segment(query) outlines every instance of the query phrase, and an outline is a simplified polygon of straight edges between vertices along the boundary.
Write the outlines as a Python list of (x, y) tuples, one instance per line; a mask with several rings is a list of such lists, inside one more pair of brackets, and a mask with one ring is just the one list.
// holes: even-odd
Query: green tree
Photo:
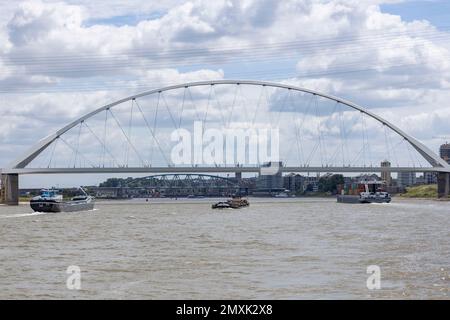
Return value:
[(342, 184), (344, 184), (344, 176), (341, 174), (334, 174), (332, 175), (324, 176), (320, 178), (318, 183), (319, 191), (324, 192), (329, 192), (336, 193), (337, 191), (337, 185)]

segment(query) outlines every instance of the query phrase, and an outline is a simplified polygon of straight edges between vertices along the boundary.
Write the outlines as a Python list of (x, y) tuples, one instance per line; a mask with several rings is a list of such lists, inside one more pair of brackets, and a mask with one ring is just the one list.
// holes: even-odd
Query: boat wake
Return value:
[[(31, 213), (16, 214), (10, 215), (0, 216), (0, 218), (10, 218), (29, 217), (44, 215), (53, 214), (57, 213), (55, 212), (33, 212)], [(77, 213), (88, 212), (92, 212), (100, 210), (96, 208), (93, 209), (84, 211), (82, 211), (76, 212)], [(68, 212), (72, 214), (75, 213), (75, 212)], [(63, 214), (60, 212), (58, 212), (58, 214)]]
[(31, 213), (18, 214), (10, 215), (1, 216), (0, 218), (16, 218), (21, 217), (36, 216), (50, 214), (55, 214), (52, 212), (33, 212)]

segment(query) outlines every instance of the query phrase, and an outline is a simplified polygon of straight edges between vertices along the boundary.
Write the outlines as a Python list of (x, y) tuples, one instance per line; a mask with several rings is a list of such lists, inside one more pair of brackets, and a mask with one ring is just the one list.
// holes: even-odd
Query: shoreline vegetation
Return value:
[(437, 199), (437, 184), (432, 184), (428, 185), (420, 185), (411, 187), (407, 187), (405, 192), (398, 195), (401, 197), (406, 198), (421, 198), (428, 199), (433, 198)]

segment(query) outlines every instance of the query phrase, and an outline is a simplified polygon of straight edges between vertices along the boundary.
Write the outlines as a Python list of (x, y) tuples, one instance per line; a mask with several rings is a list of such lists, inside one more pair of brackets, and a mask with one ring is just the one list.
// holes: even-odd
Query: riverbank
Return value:
[[(104, 204), (115, 204), (120, 205), (124, 204), (128, 205), (131, 204), (141, 205), (150, 204), (162, 204), (166, 203), (175, 204), (211, 203), (220, 201), (224, 201), (227, 197), (215, 197), (193, 198), (179, 197), (181, 198), (141, 198), (119, 199), (105, 199), (97, 198), (95, 203)], [(426, 186), (419, 186), (408, 188), (405, 193), (392, 195), (393, 200), (397, 201), (416, 200), (450, 201), (450, 198), (444, 199), (437, 199), (437, 186), (428, 185)], [(336, 201), (336, 195), (319, 194), (315, 195), (310, 194), (301, 196), (284, 198), (268, 197), (258, 197), (248, 196), (250, 203), (289, 203), (307, 201), (311, 202), (322, 201)], [(29, 205), (29, 200), (32, 198), (20, 197), (19, 204), (22, 205)]]
[(437, 199), (437, 187), (436, 183), (431, 185), (418, 185), (420, 186), (407, 187), (405, 192), (401, 194), (399, 194), (400, 197), (407, 198), (411, 198), (432, 199)]

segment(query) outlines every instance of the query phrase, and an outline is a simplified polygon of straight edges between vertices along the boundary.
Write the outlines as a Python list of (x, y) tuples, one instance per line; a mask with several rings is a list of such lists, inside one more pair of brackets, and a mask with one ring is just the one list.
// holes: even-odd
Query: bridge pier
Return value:
[(238, 182), (240, 182), (242, 179), (242, 172), (235, 172), (235, 177)]
[(1, 196), (1, 202), (8, 205), (18, 205), (19, 203), (19, 181), (18, 174), (2, 174), (1, 177), (1, 189), (2, 187)]
[(450, 173), (443, 172), (439, 172), (438, 175), (438, 198), (446, 198), (449, 196), (450, 184)]

